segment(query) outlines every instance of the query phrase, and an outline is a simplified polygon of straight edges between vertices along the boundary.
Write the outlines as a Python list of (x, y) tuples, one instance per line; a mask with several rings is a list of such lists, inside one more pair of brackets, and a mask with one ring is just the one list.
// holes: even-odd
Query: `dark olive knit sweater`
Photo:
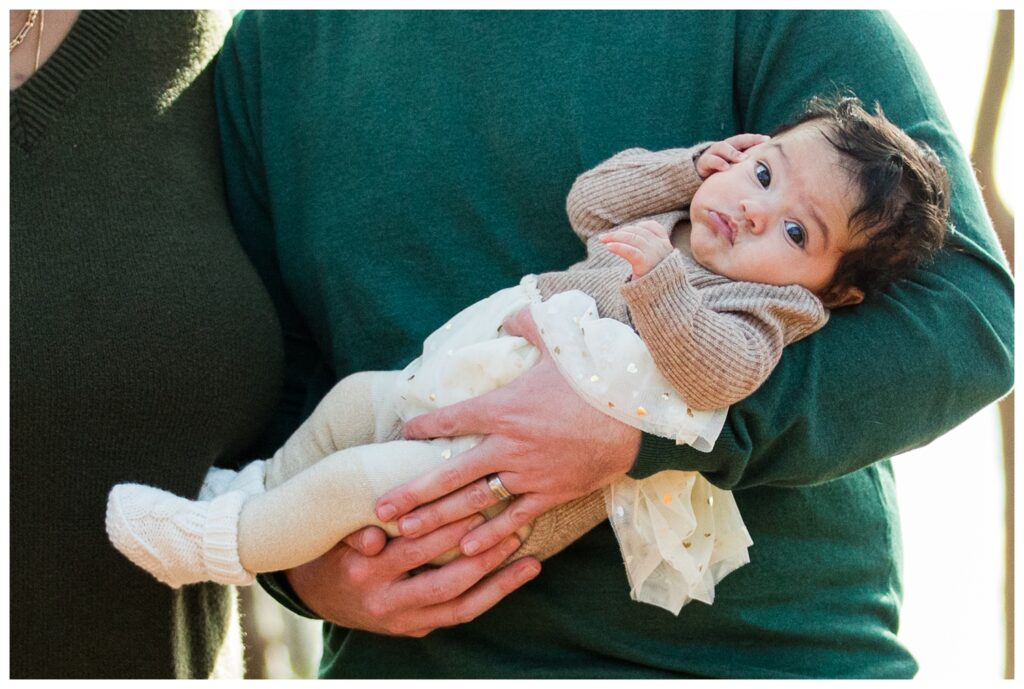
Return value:
[[(658, 150), (742, 132), (765, 132), (793, 116), (807, 98), (848, 86), (866, 103), (880, 102), (890, 119), (939, 151), (953, 179), (951, 249), (873, 302), (834, 312), (827, 327), (785, 348), (776, 370), (754, 394), (734, 406), (712, 453), (646, 435), (630, 475), (638, 479), (666, 469), (699, 470), (718, 487), (732, 489), (752, 539), (751, 562), (718, 584), (714, 605), (690, 604), (677, 616), (633, 601), (612, 529), (602, 524), (545, 564), (540, 576), (468, 624), (438, 630), (418, 640), (326, 627), (321, 675), (331, 678), (911, 677), (917, 665), (897, 636), (902, 593), (900, 528), (892, 466), (881, 458), (932, 439), (1009, 389), (1013, 382), (1013, 283), (986, 217), (971, 171), (911, 46), (888, 15), (875, 12), (586, 12), (245, 12), (236, 20), (217, 65), (217, 93), (230, 199), (240, 235), (277, 298), (289, 348), (289, 372), (320, 369), (306, 398), (315, 403), (335, 378), (357, 370), (401, 368), (422, 351), (422, 340), (457, 311), (529, 273), (564, 269), (584, 254), (565, 217), (566, 195), (578, 174), (630, 146)], [(264, 577), (269, 587), (300, 610), (281, 578)], [(967, 486), (974, 463), (967, 456), (962, 463)], [(950, 564), (969, 573), (970, 559)]]
[(119, 480), (152, 483), (180, 494), (196, 494), (209, 465), (239, 462), (268, 416), (280, 388), (281, 342), (273, 306), (234, 236), (224, 201), (211, 82), (212, 60), (227, 27), (226, 17), (196, 12), (83, 12), (60, 48), (29, 81), (10, 94), (11, 168), (11, 367), (10, 664), (12, 677), (145, 677), (208, 676), (223, 642), (230, 608), (230, 589), (207, 584), (174, 592), (129, 563), (108, 544), (104, 528), (105, 494)]

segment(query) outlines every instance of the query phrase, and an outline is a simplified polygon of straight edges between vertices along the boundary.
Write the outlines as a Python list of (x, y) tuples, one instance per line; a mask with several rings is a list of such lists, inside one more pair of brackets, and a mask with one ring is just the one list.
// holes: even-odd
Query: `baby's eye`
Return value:
[(785, 231), (791, 241), (792, 241), (799, 247), (804, 247), (806, 240), (805, 231), (799, 224), (791, 222), (785, 222)]
[(765, 164), (758, 162), (755, 167), (755, 176), (762, 187), (767, 188), (771, 182), (771, 173), (769, 169)]

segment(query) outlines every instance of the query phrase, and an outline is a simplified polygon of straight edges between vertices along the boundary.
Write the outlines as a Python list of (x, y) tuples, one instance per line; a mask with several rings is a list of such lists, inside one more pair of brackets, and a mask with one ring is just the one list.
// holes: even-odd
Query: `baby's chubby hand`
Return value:
[(697, 172), (702, 180), (714, 173), (729, 169), (732, 163), (742, 162), (747, 156), (745, 150), (769, 140), (770, 136), (759, 134), (751, 134), (745, 133), (732, 136), (724, 140), (713, 143), (699, 156), (695, 162)]
[(671, 243), (669, 230), (657, 222), (649, 220), (621, 227), (600, 236), (599, 240), (606, 245), (610, 252), (627, 260), (633, 268), (633, 278), (643, 277), (672, 252), (673, 247)]

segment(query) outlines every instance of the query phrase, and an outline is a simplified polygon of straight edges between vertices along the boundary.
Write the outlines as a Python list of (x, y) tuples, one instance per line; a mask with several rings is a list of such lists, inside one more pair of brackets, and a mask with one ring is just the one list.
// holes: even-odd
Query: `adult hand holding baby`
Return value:
[(443, 527), (420, 538), (399, 538), (386, 543), (383, 530), (371, 527), (355, 532), (322, 557), (287, 572), (288, 582), (304, 602), (317, 601), (314, 611), (321, 618), (341, 626), (395, 636), (421, 637), (438, 628), (469, 622), (538, 574), (541, 566), (533, 558), (525, 558), (495, 573), (490, 573), (520, 545), (516, 537), (505, 538), (499, 546), (472, 557), (461, 557), (441, 567), (410, 576), (410, 572), (452, 548), (467, 531), (484, 520), (477, 515)]
[(511, 315), (503, 327), (508, 334), (522, 336), (539, 349), (542, 355), (535, 365), (508, 385), (481, 396), (411, 419), (404, 428), (407, 440), (480, 434), (488, 436), (478, 445), (444, 463), (440, 468), (383, 495), (377, 504), (377, 516), (384, 521), (398, 520), (399, 531), (406, 536), (416, 536), (476, 513), (499, 500), (488, 484), (488, 477), (497, 476), (504, 487), (515, 496), (508, 508), (461, 539), (460, 548), (467, 556), (487, 550), (554, 507), (589, 494), (624, 475), (633, 464), (640, 445), (641, 432), (598, 411), (580, 398), (560, 373), (546, 349), (528, 308)]

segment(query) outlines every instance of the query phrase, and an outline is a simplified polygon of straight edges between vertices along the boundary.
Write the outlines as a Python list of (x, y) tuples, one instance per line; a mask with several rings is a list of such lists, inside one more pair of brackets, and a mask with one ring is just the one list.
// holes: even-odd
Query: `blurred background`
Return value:
[[(999, 405), (993, 404), (928, 446), (905, 454), (895, 459), (905, 551), (905, 597), (900, 636), (920, 663), (919, 679), (996, 679), (1013, 676), (1013, 396)], [(961, 144), (971, 156), (985, 192), (985, 200), (1008, 255), (1013, 256), (1012, 164), (1016, 163), (1010, 122), (1016, 121), (1013, 79), (1013, 10), (932, 9), (891, 11), (922, 57)], [(256, 586), (241, 590), (247, 648), (247, 677), (285, 678), (314, 677), (321, 647), (320, 624), (291, 615)]]
[[(995, 679), (1013, 676), (1012, 538), (1013, 508), (1013, 396), (1000, 405), (992, 405), (928, 446), (894, 459), (904, 537), (905, 596), (900, 636), (920, 663), (919, 679)], [(1013, 133), (1010, 123), (1016, 120), (1013, 79), (1013, 11), (975, 10), (933, 10), (892, 12), (921, 55), (962, 146), (970, 155), (982, 184), (987, 207), (1012, 264), (1013, 248)], [(982, 106), (989, 66), (994, 57), (993, 82)], [(1004, 98), (997, 88), (1000, 70), (1005, 68), (1007, 91)], [(957, 36), (957, 50), (950, 50), (950, 36)]]

